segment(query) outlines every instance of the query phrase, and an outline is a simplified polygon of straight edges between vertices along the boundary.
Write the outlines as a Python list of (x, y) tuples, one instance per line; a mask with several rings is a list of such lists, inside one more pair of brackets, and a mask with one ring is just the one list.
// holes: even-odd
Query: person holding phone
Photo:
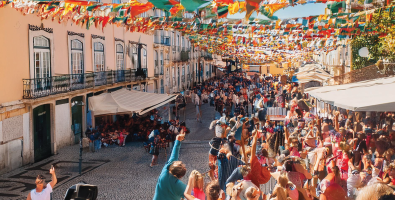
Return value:
[(32, 190), (31, 191), (28, 195), (27, 198), (27, 200), (50, 200), (50, 194), (52, 193), (53, 189), (57, 182), (57, 180), (54, 167), (52, 166), (51, 165), (50, 173), (52, 176), (52, 181), (45, 185), (45, 177), (42, 175), (38, 175), (35, 182), (36, 184), (36, 188)]

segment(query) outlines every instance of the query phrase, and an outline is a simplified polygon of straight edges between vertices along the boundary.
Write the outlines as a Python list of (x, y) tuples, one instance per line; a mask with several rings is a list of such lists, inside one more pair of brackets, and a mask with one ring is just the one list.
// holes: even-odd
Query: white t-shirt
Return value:
[(36, 189), (34, 189), (30, 192), (31, 198), (33, 200), (50, 200), (50, 195), (52, 192), (52, 188), (50, 184), (51, 183), (48, 183), (45, 189), (43, 189), (40, 193), (36, 192)]

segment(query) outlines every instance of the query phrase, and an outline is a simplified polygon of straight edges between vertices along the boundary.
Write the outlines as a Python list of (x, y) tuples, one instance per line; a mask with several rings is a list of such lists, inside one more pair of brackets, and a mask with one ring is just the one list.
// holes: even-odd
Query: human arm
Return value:
[(53, 189), (57, 182), (57, 177), (56, 176), (54, 167), (53, 166), (50, 170), (50, 174), (52, 175), (52, 182), (51, 180), (50, 184), (52, 188)]
[(184, 197), (188, 200), (194, 200), (195, 198), (195, 197), (191, 195), (192, 190), (194, 186), (195, 176), (195, 175), (197, 171), (195, 170), (193, 170), (190, 175), (189, 178), (188, 185), (187, 185), (184, 193)]
[[(254, 130), (253, 133), (254, 134), (252, 144), (251, 155), (250, 159), (250, 163), (252, 163), (252, 160), (254, 156), (255, 158), (256, 150), (256, 145), (258, 138), (258, 134), (256, 130)], [(255, 131), (255, 135), (254, 133)]]
[(175, 143), (173, 149), (172, 153), (167, 163), (167, 165), (172, 163), (173, 162), (178, 160), (179, 156), (179, 152), (181, 144), (181, 142), (184, 138), (185, 136), (184, 134), (180, 134), (178, 135), (177, 135)]
[(234, 183), (238, 180), (239, 180), (243, 179), (242, 174), (241, 176), (240, 170), (239, 168), (235, 168), (231, 175), (230, 175), (226, 181), (225, 185), (228, 185), (228, 183)]
[[(288, 127), (285, 127), (285, 139), (284, 143), (287, 144), (285, 143), (289, 143), (288, 140), (290, 135)], [(291, 123), (290, 121), (289, 123)]]
[(339, 132), (339, 118), (340, 112), (338, 111), (336, 111), (335, 114), (334, 122), (335, 128), (336, 131)]
[(26, 200), (31, 200), (31, 196), (30, 191), (29, 193)]

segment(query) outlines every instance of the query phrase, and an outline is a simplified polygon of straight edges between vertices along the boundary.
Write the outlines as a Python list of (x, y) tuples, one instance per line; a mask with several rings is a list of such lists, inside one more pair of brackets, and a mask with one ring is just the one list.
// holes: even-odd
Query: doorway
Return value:
[(71, 99), (71, 103), (72, 119), (72, 129), (74, 133), (74, 144), (78, 144), (80, 141), (81, 135), (83, 131), (82, 128), (82, 106), (84, 105), (83, 102), (83, 98), (82, 96), (78, 96)]
[(51, 156), (52, 153), (51, 148), (51, 135), (50, 108), (50, 104), (47, 104), (39, 106), (37, 108), (33, 109), (33, 123), (34, 129), (33, 127), (34, 135), (34, 161), (37, 162)]

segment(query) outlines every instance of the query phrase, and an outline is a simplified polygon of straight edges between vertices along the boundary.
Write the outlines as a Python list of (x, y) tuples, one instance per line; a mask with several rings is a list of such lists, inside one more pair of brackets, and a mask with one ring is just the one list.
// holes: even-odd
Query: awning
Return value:
[(122, 113), (137, 113), (141, 115), (151, 110), (161, 106), (175, 99), (177, 95), (159, 94), (143, 92), (132, 90), (130, 91), (124, 88), (110, 93), (105, 93), (89, 98), (89, 107), (91, 111), (93, 111), (94, 115), (100, 115)]
[(395, 77), (388, 78), (383, 78), (359, 82), (341, 85), (337, 85), (331, 86), (309, 88), (305, 90), (305, 92), (316, 98), (320, 100), (339, 107), (355, 111), (371, 111), (384, 112), (388, 111), (392, 112), (395, 111), (395, 93), (393, 92), (395, 87)]
[(332, 76), (322, 69), (317, 65), (313, 64), (309, 65), (307, 65), (303, 67), (299, 68), (299, 72), (295, 74), (296, 78), (294, 82), (305, 83), (309, 82), (310, 81), (317, 81), (322, 82), (332, 77)]

